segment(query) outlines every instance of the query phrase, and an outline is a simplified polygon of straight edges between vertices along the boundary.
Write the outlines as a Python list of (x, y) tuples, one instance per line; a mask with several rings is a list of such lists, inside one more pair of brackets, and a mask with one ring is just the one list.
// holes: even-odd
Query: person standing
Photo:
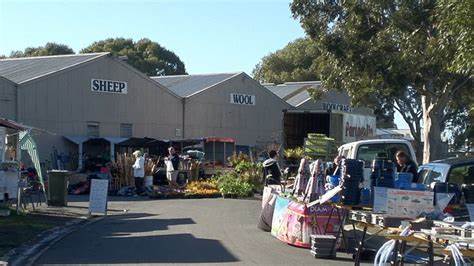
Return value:
[(167, 172), (167, 178), (170, 185), (171, 186), (178, 186), (177, 180), (179, 172), (179, 164), (180, 160), (178, 155), (175, 150), (174, 147), (169, 147), (168, 152), (169, 152), (169, 156), (165, 159), (166, 168)]
[(265, 181), (265, 185), (280, 185), (281, 183), (281, 172), (277, 159), (278, 154), (275, 150), (271, 150), (268, 154), (270, 158), (263, 162), (263, 168)]
[(135, 162), (132, 167), (133, 169), (134, 178), (135, 182), (136, 193), (139, 194), (143, 193), (144, 175), (145, 175), (144, 166), (145, 160), (141, 152), (141, 151), (136, 150), (133, 154), (136, 158)]
[(407, 173), (411, 173), (413, 176), (412, 182), (415, 183), (418, 181), (418, 173), (417, 166), (413, 160), (411, 160), (409, 156), (405, 152), (400, 150), (395, 154), (397, 167), (397, 172)]

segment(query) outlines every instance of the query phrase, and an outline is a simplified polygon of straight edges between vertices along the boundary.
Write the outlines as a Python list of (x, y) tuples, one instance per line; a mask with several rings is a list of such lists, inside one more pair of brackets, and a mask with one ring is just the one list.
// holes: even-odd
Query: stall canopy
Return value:
[(20, 124), (10, 120), (4, 118), (0, 118), (0, 126), (16, 130), (21, 131), (23, 131), (27, 129), (28, 128)]

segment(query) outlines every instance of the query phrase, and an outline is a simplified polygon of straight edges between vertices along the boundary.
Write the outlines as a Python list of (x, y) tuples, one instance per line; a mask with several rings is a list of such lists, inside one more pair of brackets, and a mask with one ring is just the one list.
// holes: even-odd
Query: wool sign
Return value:
[(232, 104), (247, 105), (255, 105), (256, 103), (256, 99), (255, 95), (237, 94), (231, 93), (230, 96), (230, 101)]
[(93, 92), (106, 93), (123, 94), (127, 94), (128, 92), (128, 86), (127, 82), (123, 81), (101, 80), (103, 79), (91, 79), (91, 91)]

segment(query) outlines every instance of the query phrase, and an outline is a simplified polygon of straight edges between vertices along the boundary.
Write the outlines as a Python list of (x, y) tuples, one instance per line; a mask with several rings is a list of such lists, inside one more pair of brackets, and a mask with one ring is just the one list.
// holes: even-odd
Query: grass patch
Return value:
[(38, 234), (44, 231), (60, 225), (64, 225), (70, 218), (55, 216), (50, 216), (38, 214), (18, 214), (14, 211), (12, 211), (10, 216), (6, 217), (0, 217), (0, 257), (6, 254), (10, 250), (19, 246), (27, 242), (35, 239)]

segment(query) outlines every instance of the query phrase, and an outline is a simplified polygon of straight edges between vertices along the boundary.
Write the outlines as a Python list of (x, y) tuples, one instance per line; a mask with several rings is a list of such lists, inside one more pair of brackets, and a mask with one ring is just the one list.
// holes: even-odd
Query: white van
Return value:
[(410, 156), (412, 160), (416, 163), (416, 159), (415, 152), (412, 145), (408, 140), (398, 139), (373, 139), (371, 140), (364, 140), (348, 143), (343, 145), (338, 148), (338, 154), (344, 156), (345, 158), (361, 160), (365, 162), (364, 171), (364, 187), (370, 187), (371, 162), (377, 157), (384, 157), (395, 162), (395, 155), (397, 151), (401, 150)]

